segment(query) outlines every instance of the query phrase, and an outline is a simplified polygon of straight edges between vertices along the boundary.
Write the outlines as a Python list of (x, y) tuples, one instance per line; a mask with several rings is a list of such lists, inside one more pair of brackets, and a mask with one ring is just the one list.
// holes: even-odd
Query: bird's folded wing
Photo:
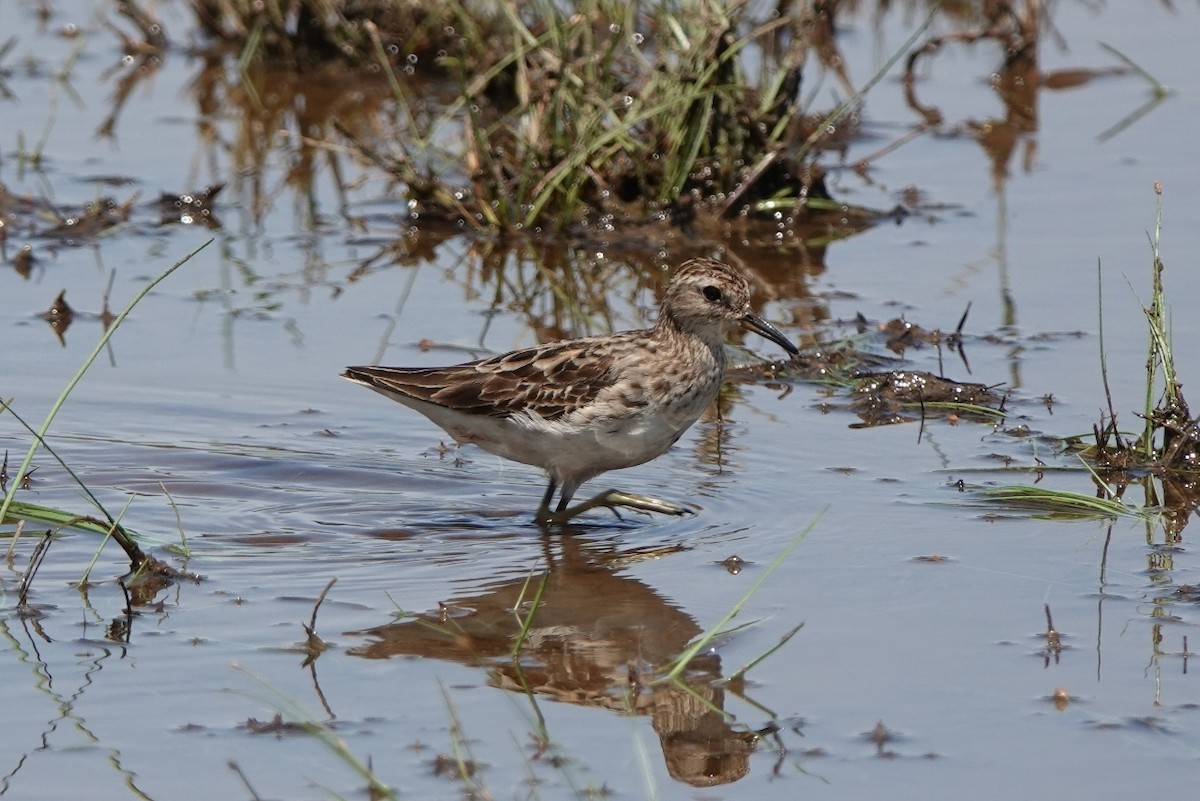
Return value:
[(500, 416), (529, 412), (548, 420), (556, 420), (591, 402), (614, 381), (611, 369), (615, 359), (608, 353), (582, 352), (580, 340), (527, 349), (451, 367), (426, 368), (353, 367), (347, 369), (345, 376), (389, 393), (403, 395), (465, 413)]

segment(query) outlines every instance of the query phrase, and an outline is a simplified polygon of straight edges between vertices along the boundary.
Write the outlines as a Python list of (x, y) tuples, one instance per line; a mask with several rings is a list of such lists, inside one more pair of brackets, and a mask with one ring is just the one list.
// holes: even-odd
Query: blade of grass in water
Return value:
[(688, 648), (676, 657), (670, 670), (664, 675), (654, 680), (651, 684), (659, 684), (674, 681), (681, 675), (693, 658), (705, 648), (718, 636), (724, 633), (725, 627), (743, 608), (772, 574), (791, 554), (807, 536), (824, 514), (823, 509), (780, 554), (756, 581), (751, 586), (739, 601), (715, 624), (706, 631)]
[(130, 495), (127, 500), (125, 506), (117, 517), (106, 530), (105, 535), (79, 580), (76, 583), (80, 589), (86, 588), (92, 571), (109, 540), (132, 503), (134, 496)]
[[(12, 408), (11, 400), (0, 403), (0, 412), (6, 411), (14, 417), (43, 447), (75, 482), (84, 494), (91, 502), (110, 522), (114, 522), (113, 517), (72, 469), (58, 454), (50, 445), (40, 438), (35, 430)], [(0, 521), (4, 520), (0, 516)]]
[(1156, 96), (1161, 97), (1167, 95), (1170, 91), (1166, 85), (1165, 85), (1140, 65), (1123, 53), (1114, 47), (1103, 42), (1099, 42), (1099, 46), (1121, 61), (1143, 78), (1146, 82), (1150, 84)]
[[(542, 577), (538, 584), (528, 612), (521, 621), (520, 630), (510, 650), (510, 658), (515, 659), (520, 651), (527, 637), (535, 615), (537, 611), (549, 580), (548, 570)], [(525, 590), (528, 589), (532, 576), (528, 576), (520, 596), (524, 597)], [(519, 617), (519, 610), (523, 604), (519, 601), (516, 608)]]
[(1044, 511), (1050, 513), (1111, 517), (1131, 516), (1142, 517), (1150, 513), (1146, 510), (1130, 506), (1114, 498), (1100, 498), (1090, 495), (1061, 490), (1047, 489), (1033, 486), (1013, 485), (981, 489), (981, 495), (986, 499)]
[(109, 534), (113, 524), (89, 516), (85, 516), (46, 506), (14, 500), (10, 504), (6, 512), (6, 517), (0, 518), (0, 522), (22, 519), (63, 528), (68, 527), (83, 531), (104, 535)]
[(214, 240), (210, 239), (174, 264), (144, 286), (130, 301), (116, 317), (101, 337), (92, 351), (55, 401), (39, 429), (16, 474), (17, 480), (13, 481), (0, 506), (0, 521), (5, 520), (13, 504), (14, 496), (34, 456), (41, 445), (45, 435), (58, 412), (82, 377), (135, 306), (156, 286)]

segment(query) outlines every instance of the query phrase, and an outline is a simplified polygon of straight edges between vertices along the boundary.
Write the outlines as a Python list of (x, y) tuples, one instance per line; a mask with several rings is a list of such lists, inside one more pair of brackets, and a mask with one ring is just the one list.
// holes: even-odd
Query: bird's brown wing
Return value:
[(615, 360), (609, 347), (589, 347), (589, 340), (572, 340), (522, 350), (456, 366), (434, 368), (349, 367), (342, 376), (390, 394), (410, 397), (469, 414), (505, 416), (529, 410), (548, 420), (556, 420), (590, 402), (614, 380), (611, 370)]

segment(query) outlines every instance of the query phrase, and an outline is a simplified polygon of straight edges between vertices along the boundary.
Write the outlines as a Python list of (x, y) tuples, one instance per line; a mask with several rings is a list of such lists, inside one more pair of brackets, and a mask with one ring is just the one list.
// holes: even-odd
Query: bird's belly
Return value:
[(602, 472), (641, 464), (663, 454), (699, 416), (683, 418), (648, 415), (606, 420), (594, 420), (582, 425), (533, 419), (491, 419), (491, 425), (446, 426), (447, 431), (460, 443), (472, 443), (493, 454), (522, 463), (543, 467), (555, 476), (594, 475)]
[(681, 418), (677, 415), (650, 414), (607, 420), (597, 420), (576, 430), (565, 432), (554, 438), (542, 464), (555, 476), (593, 476), (605, 471), (635, 466), (651, 460), (666, 452), (698, 418), (698, 413)]

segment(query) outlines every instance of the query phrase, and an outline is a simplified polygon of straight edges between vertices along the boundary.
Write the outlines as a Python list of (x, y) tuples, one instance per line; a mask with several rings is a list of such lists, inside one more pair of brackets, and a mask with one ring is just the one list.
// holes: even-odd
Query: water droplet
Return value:
[(627, 95), (623, 97), (623, 101), (624, 106), (628, 108), (632, 105), (634, 101), (632, 96)]
[(418, 57), (415, 53), (411, 53), (407, 55), (407, 61), (411, 64), (416, 64), (418, 61)]
[(644, 41), (644, 36), (640, 33), (635, 32), (632, 36), (632, 39), (635, 45), (641, 45)]
[(619, 34), (621, 30), (621, 26), (617, 23), (613, 23), (609, 25), (609, 29), (610, 33), (615, 34)]

